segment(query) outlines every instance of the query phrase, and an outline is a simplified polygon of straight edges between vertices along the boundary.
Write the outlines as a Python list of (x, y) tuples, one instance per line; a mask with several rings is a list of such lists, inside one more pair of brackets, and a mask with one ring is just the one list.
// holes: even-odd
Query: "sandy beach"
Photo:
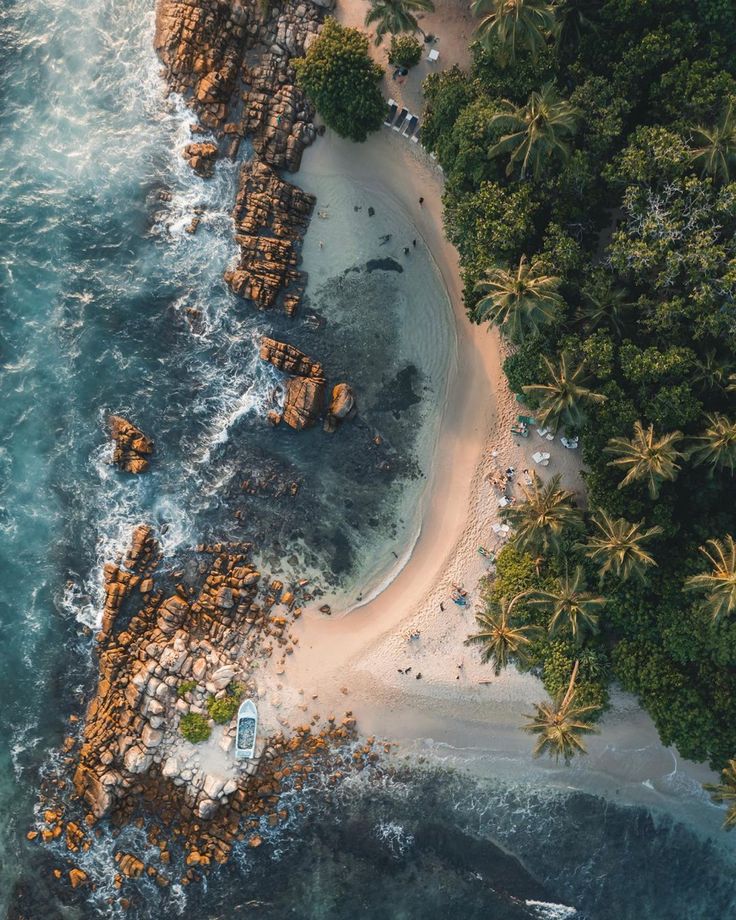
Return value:
[[(277, 697), (280, 720), (297, 720), (313, 706), (321, 716), (348, 708), (356, 715), (362, 732), (394, 740), (405, 753), (425, 751), (483, 774), (543, 772), (549, 781), (667, 807), (673, 805), (712, 832), (719, 826), (720, 811), (708, 805), (700, 783), (713, 778), (706, 766), (689, 763), (661, 745), (652, 721), (627, 694), (615, 693), (613, 706), (588, 744), (589, 754), (570, 769), (532, 760), (530, 739), (518, 728), (531, 703), (546, 696), (539, 680), (509, 667), (498, 679), (463, 642), (474, 626), (474, 611), (480, 607), (479, 582), (491, 568), (477, 548), (499, 549), (502, 543), (492, 529), (498, 521), (499, 494), (489, 480), (495, 471), (512, 467), (517, 471), (509, 494), (519, 496), (523, 471), (535, 469), (543, 479), (559, 473), (580, 504), (585, 501), (579, 454), (543, 438), (533, 429), (525, 440), (509, 431), (520, 408), (501, 371), (505, 353), (498, 331), (469, 323), (464, 308), (457, 253), (444, 236), (442, 217), (442, 172), (421, 147), (385, 126), (360, 146), (343, 140), (329, 130), (305, 156), (297, 181), (306, 186), (324, 176), (341, 176), (393, 199), (410, 219), (434, 258), (452, 303), (457, 335), (456, 371), (449, 383), (436, 452), (423, 497), (421, 531), (409, 559), (386, 577), (382, 591), (359, 606), (325, 616), (315, 607), (307, 609), (293, 632), (299, 643), (282, 678), (264, 672), (262, 698)], [(437, 33), (442, 66), (466, 65), (469, 23), (465, 5), (447, 1), (422, 21), (423, 29)], [(400, 88), (386, 76), (384, 94), (403, 102), (412, 111), (421, 113), (421, 82), (432, 65), (424, 59)], [(338, 17), (348, 24), (361, 26), (367, 3), (338, 3)], [(451, 598), (453, 583), (468, 590), (468, 607), (456, 607)], [(530, 456), (538, 450), (548, 450), (552, 457), (547, 468), (536, 467)], [(384, 49), (373, 50), (379, 60)]]

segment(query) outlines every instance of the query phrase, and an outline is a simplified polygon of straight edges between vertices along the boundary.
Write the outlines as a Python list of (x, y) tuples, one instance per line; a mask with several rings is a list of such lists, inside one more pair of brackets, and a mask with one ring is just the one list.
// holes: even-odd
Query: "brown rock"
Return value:
[(72, 868), (69, 872), (69, 878), (72, 888), (75, 889), (81, 884), (87, 881), (88, 876), (84, 871), (78, 868)]
[(208, 177), (212, 176), (218, 153), (218, 149), (215, 144), (207, 142), (208, 143), (191, 143), (186, 146), (183, 151), (183, 155), (193, 170), (199, 175), (204, 177)]
[(147, 458), (153, 451), (153, 442), (146, 436), (133, 424), (121, 416), (112, 415), (109, 419), (110, 433), (115, 445), (113, 456), (113, 461), (124, 471), (137, 474), (146, 470), (149, 464)]

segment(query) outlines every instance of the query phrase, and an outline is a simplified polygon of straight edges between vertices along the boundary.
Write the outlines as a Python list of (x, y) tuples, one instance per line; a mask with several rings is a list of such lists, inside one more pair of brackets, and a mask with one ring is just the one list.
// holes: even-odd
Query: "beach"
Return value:
[[(300, 644), (287, 669), (288, 687), (318, 696), (320, 708), (352, 707), (363, 733), (392, 738), (412, 750), (419, 739), (430, 739), (454, 751), (460, 761), (481, 772), (510, 759), (516, 772), (523, 766), (586, 789), (619, 793), (623, 781), (632, 800), (665, 805), (682, 805), (714, 832), (718, 826), (720, 812), (708, 805), (700, 784), (715, 777), (706, 765), (695, 765), (660, 744), (654, 724), (630, 696), (614, 690), (611, 709), (600, 722), (601, 731), (586, 743), (590, 753), (572, 770), (557, 770), (554, 764), (531, 763), (531, 739), (518, 729), (533, 702), (546, 698), (541, 681), (510, 666), (497, 679), (463, 641), (474, 629), (474, 611), (482, 607), (480, 582), (492, 569), (477, 547), (498, 550), (503, 543), (491, 528), (498, 522), (498, 493), (489, 480), (496, 470), (516, 470), (510, 494), (519, 497), (524, 471), (534, 471), (544, 480), (558, 473), (581, 507), (586, 502), (579, 453), (541, 437), (533, 427), (526, 439), (510, 433), (517, 414), (527, 412), (510, 391), (501, 368), (506, 352), (497, 329), (469, 322), (464, 308), (457, 253), (442, 231), (442, 171), (421, 147), (385, 126), (362, 145), (350, 144), (329, 131), (306, 153), (297, 181), (309, 190), (324, 176), (338, 175), (393, 199), (411, 220), (434, 258), (452, 304), (457, 338), (455, 372), (449, 382), (435, 454), (422, 499), (421, 529), (410, 556), (386, 573), (377, 594), (324, 616), (315, 602), (294, 629)], [(438, 31), (442, 66), (467, 64), (467, 19), (455, 16), (456, 3), (441, 4), (422, 27)], [(431, 65), (424, 60), (401, 88), (406, 106), (419, 112), (420, 82)], [(366, 4), (338, 4), (338, 17), (350, 25), (360, 25)], [(282, 714), (297, 717), (301, 697), (281, 689)], [(460, 608), (451, 601), (453, 584), (468, 591), (468, 605)], [(530, 456), (537, 451), (550, 451), (549, 467), (537, 467)], [(385, 79), (387, 95), (399, 98), (389, 72)]]

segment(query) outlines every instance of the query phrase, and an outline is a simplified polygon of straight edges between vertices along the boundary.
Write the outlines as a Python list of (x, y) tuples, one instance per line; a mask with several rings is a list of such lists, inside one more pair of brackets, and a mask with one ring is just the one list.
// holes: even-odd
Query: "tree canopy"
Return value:
[[(575, 691), (580, 699), (612, 677), (638, 696), (655, 721), (664, 742), (721, 770), (736, 757), (736, 597), (731, 536), (736, 535), (736, 505), (733, 500), (736, 459), (736, 12), (731, 5), (677, 0), (477, 0), (472, 5), (478, 24), (470, 72), (453, 69), (426, 78), (423, 140), (445, 171), (445, 226), (460, 255), (468, 317), (499, 326), (511, 349), (504, 366), (511, 388), (539, 423), (578, 433), (586, 470), (587, 507), (574, 526), (547, 527), (541, 486), (534, 486), (508, 519), (517, 528), (512, 552), (518, 579), (499, 573), (505, 597), (536, 588), (541, 602), (518, 601), (508, 619), (509, 629), (538, 624), (525, 665), (539, 669), (553, 702), (544, 720), (564, 693), (578, 651), (581, 662)], [(598, 577), (606, 603), (588, 607), (598, 631), (579, 627), (577, 646), (567, 623), (573, 593), (598, 597), (587, 588)], [(553, 610), (560, 609), (557, 629), (547, 630)]]
[(342, 26), (334, 19), (328, 18), (316, 40), (310, 46), (305, 57), (293, 61), (299, 85), (313, 102), (326, 124), (342, 136), (358, 142), (365, 140), (369, 133), (379, 129), (385, 116), (385, 104), (379, 88), (383, 70), (371, 60), (368, 51), (368, 38), (358, 30)]

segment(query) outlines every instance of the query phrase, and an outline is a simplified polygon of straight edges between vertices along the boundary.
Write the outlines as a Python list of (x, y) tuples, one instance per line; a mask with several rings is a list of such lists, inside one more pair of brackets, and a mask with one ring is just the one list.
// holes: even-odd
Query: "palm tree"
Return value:
[(483, 645), (481, 663), (493, 662), (495, 676), (499, 675), (512, 657), (522, 664), (527, 658), (531, 640), (529, 636), (536, 628), (532, 626), (512, 627), (509, 622), (514, 605), (528, 593), (523, 591), (509, 601), (505, 597), (501, 600), (498, 609), (489, 608), (485, 611), (475, 614), (479, 632), (469, 636), (465, 641), (465, 645)]
[(573, 493), (560, 487), (561, 478), (559, 474), (554, 476), (545, 484), (534, 472), (531, 486), (522, 485), (525, 501), (519, 504), (504, 508), (501, 513), (504, 520), (514, 529), (513, 542), (521, 550), (531, 549), (545, 553), (558, 550), (562, 534), (569, 529), (575, 529), (581, 525), (581, 513), (572, 503)]
[(432, 12), (434, 8), (433, 0), (372, 0), (371, 6), (366, 15), (365, 20), (366, 28), (377, 22), (375, 44), (379, 46), (387, 32), (393, 35), (403, 32), (414, 32), (419, 31), (424, 35), (414, 13), (426, 11)]
[(582, 633), (586, 631), (595, 632), (597, 629), (600, 609), (606, 604), (606, 599), (586, 591), (584, 574), (582, 566), (578, 565), (571, 577), (567, 571), (559, 581), (559, 588), (555, 591), (536, 590), (532, 592), (527, 600), (527, 604), (547, 610), (550, 615), (548, 626), (549, 633), (553, 635), (563, 629), (568, 629), (576, 642), (580, 640)]
[(610, 328), (616, 337), (620, 339), (624, 331), (626, 314), (632, 306), (628, 299), (627, 293), (625, 289), (613, 286), (609, 280), (598, 282), (586, 287), (583, 292), (583, 298), (578, 315), (588, 329), (594, 330), (602, 326)]
[(733, 374), (734, 366), (732, 359), (727, 354), (719, 354), (712, 349), (704, 353), (703, 357), (698, 359), (690, 377), (691, 382), (701, 391), (706, 392), (711, 390), (722, 393), (725, 389), (727, 393), (733, 389), (732, 379), (736, 379), (736, 375)]
[(573, 370), (568, 369), (569, 357), (564, 351), (559, 357), (559, 363), (556, 368), (546, 357), (542, 357), (547, 371), (548, 381), (542, 384), (523, 386), (523, 392), (542, 401), (536, 416), (542, 425), (558, 425), (561, 420), (577, 428), (585, 418), (583, 407), (586, 403), (599, 404), (606, 400), (605, 396), (595, 393), (584, 385), (587, 381), (584, 360)]
[(576, 660), (567, 691), (562, 698), (550, 703), (545, 702), (534, 705), (535, 714), (527, 716), (531, 721), (523, 726), (523, 730), (539, 736), (533, 750), (533, 756), (537, 757), (546, 752), (558, 760), (562, 757), (567, 765), (574, 755), (579, 753), (584, 754), (586, 750), (580, 735), (597, 731), (596, 727), (590, 724), (587, 718), (599, 708), (594, 705), (579, 706), (575, 704), (575, 685), (578, 669), (578, 664)]
[(548, 81), (539, 92), (532, 92), (525, 106), (519, 107), (508, 100), (501, 100), (502, 110), (491, 118), (490, 124), (507, 131), (489, 151), (489, 156), (493, 157), (510, 152), (511, 156), (506, 171), (508, 177), (512, 174), (516, 165), (520, 162), (520, 178), (525, 179), (530, 169), (534, 179), (538, 179), (543, 167), (557, 154), (566, 159), (571, 151), (565, 138), (575, 133), (581, 113), (568, 100), (561, 98), (552, 83)]
[(622, 518), (613, 519), (604, 511), (599, 509), (594, 515), (592, 520), (598, 532), (588, 537), (586, 555), (598, 563), (601, 580), (610, 572), (625, 581), (633, 575), (644, 581), (644, 572), (648, 567), (656, 565), (656, 561), (644, 548), (644, 543), (663, 531), (659, 525), (646, 530), (642, 529), (642, 521), (633, 524)]
[(721, 773), (722, 782), (718, 784), (705, 784), (703, 788), (711, 794), (712, 801), (716, 803), (726, 803), (728, 808), (723, 826), (725, 830), (732, 830), (736, 825), (736, 759), (731, 759)]
[(631, 439), (620, 437), (611, 438), (604, 450), (608, 454), (619, 455), (607, 465), (627, 470), (626, 475), (617, 488), (623, 488), (635, 481), (646, 481), (650, 497), (654, 500), (658, 497), (661, 485), (665, 481), (675, 481), (681, 467), (677, 461), (685, 456), (676, 447), (683, 439), (682, 432), (670, 432), (655, 440), (653, 425), (649, 425), (646, 430), (638, 419), (634, 424), (634, 433)]
[(712, 415), (707, 415), (708, 426), (700, 437), (694, 438), (694, 443), (689, 453), (689, 457), (695, 465), (706, 463), (710, 464), (711, 469), (728, 469), (733, 476), (736, 465), (736, 422), (732, 421), (722, 414), (718, 413)]
[(582, 33), (587, 29), (595, 28), (593, 17), (600, 4), (597, 0), (558, 0), (554, 7), (555, 15), (555, 22), (554, 33), (558, 44), (564, 48), (574, 48), (579, 44)]
[(730, 534), (725, 537), (723, 542), (717, 539), (710, 539), (700, 550), (713, 566), (712, 572), (688, 577), (685, 582), (685, 589), (693, 591), (708, 592), (702, 605), (712, 616), (713, 621), (718, 621), (723, 617), (730, 616), (736, 609), (736, 544)]
[(732, 166), (736, 165), (736, 112), (733, 99), (727, 105), (718, 123), (710, 128), (699, 126), (693, 129), (693, 141), (700, 145), (691, 150), (691, 160), (694, 165), (700, 168), (701, 172), (712, 177), (715, 182), (730, 182)]
[(483, 17), (477, 28), (475, 33), (480, 43), (490, 50), (495, 39), (508, 55), (509, 60), (513, 63), (516, 58), (517, 47), (529, 50), (534, 61), (545, 44), (547, 34), (551, 32), (555, 23), (553, 7), (545, 0), (472, 0), (471, 9), (474, 15)]
[(552, 323), (558, 316), (564, 302), (557, 292), (560, 282), (560, 277), (545, 274), (540, 260), (535, 259), (530, 263), (522, 255), (517, 270), (511, 271), (501, 268), (492, 268), (487, 270), (484, 278), (476, 284), (475, 290), (484, 293), (473, 314), (476, 320), (486, 320), (501, 327), (506, 335), (514, 342), (519, 343), (528, 334), (538, 331), (541, 326)]

